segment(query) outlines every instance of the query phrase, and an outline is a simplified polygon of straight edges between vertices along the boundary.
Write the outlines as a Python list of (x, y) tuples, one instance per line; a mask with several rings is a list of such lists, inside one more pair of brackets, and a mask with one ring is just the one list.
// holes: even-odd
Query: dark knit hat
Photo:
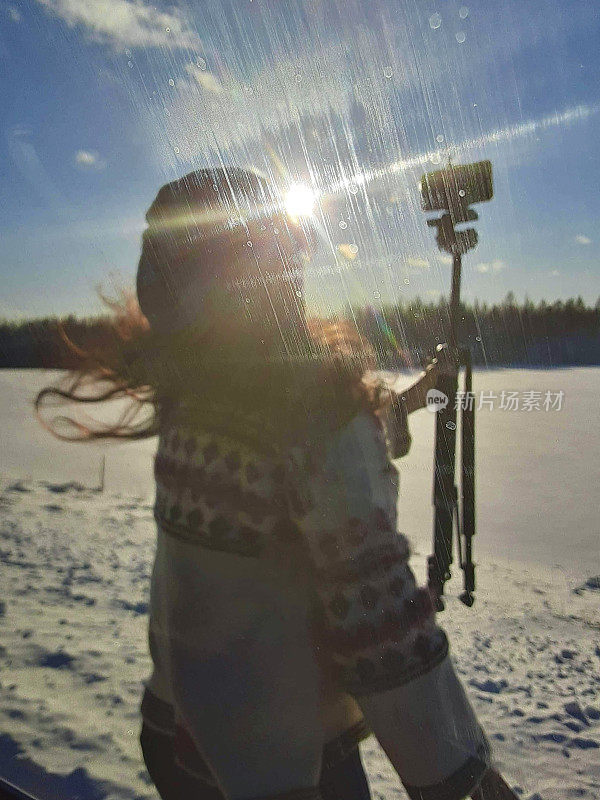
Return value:
[(173, 332), (195, 323), (202, 312), (202, 302), (208, 290), (217, 281), (225, 282), (239, 276), (234, 273), (217, 274), (214, 262), (221, 264), (231, 255), (231, 271), (235, 270), (234, 249), (245, 245), (248, 239), (259, 231), (258, 238), (279, 232), (274, 221), (288, 232), (301, 250), (303, 229), (285, 216), (281, 197), (276, 186), (255, 170), (236, 168), (214, 168), (195, 171), (162, 187), (146, 214), (148, 227), (144, 233), (137, 277), (137, 291), (140, 308), (156, 331)]

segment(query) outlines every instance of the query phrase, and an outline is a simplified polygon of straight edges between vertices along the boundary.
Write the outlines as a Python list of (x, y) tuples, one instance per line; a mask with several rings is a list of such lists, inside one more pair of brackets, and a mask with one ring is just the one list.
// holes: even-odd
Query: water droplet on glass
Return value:
[(465, 197), (466, 193), (464, 189), (460, 189), (458, 193), (460, 197)]
[(129, 68), (133, 68), (133, 63), (131, 60), (127, 62)]
[(215, 184), (213, 184), (213, 189), (214, 191), (218, 191), (218, 186), (215, 182)]
[(263, 225), (261, 225), (261, 231), (266, 231), (266, 227), (263, 223)]
[(388, 69), (384, 69), (384, 77), (387, 79), (391, 79), (393, 75), (393, 71), (391, 69), (387, 68)]
[(175, 154), (179, 154), (180, 150), (179, 147), (175, 146), (174, 149)]
[(456, 41), (459, 43), (464, 43), (466, 39), (466, 34), (461, 31), (456, 34)]
[(430, 159), (431, 163), (436, 164), (442, 163), (441, 162), (441, 156), (437, 153), (433, 153), (430, 157)]
[(437, 29), (441, 26), (442, 20), (440, 13), (434, 13), (429, 19), (429, 24), (432, 29)]
[(450, 421), (446, 423), (446, 427), (451, 430), (456, 430), (456, 423)]
[(339, 227), (344, 230), (348, 227), (346, 222), (342, 220), (342, 221), (339, 222)]
[(125, 53), (126, 57), (130, 57), (132, 53), (131, 54), (131, 50), (127, 49), (126, 48)]
[(408, 284), (406, 285), (410, 284), (410, 280), (408, 279), (404, 279), (404, 284)]
[(298, 297), (302, 297), (302, 293), (299, 289), (297, 292), (296, 290), (296, 294)]
[(199, 58), (198, 60), (197, 58), (196, 64), (199, 68), (203, 70), (206, 69), (206, 62), (203, 58)]
[(469, 8), (465, 6), (462, 6), (459, 10), (459, 16), (461, 19), (465, 19), (468, 17), (469, 13)]
[(381, 293), (378, 291), (374, 291), (373, 295), (375, 299), (380, 299), (381, 297)]
[(274, 228), (273, 231), (276, 236), (279, 233), (279, 229), (278, 228)]
[(168, 82), (170, 86), (174, 86), (175, 84), (174, 80), (170, 78)]
[(249, 304), (251, 302), (249, 297), (246, 297), (245, 300), (246, 303)]
[(444, 136), (440, 134), (436, 136), (436, 140), (438, 143), (442, 143), (444, 140)]
[(166, 33), (170, 33), (171, 31), (170, 27), (166, 27), (165, 29)]
[(482, 340), (480, 336), (475, 337), (476, 339), (476, 341), (481, 342)]
[(249, 248), (252, 248), (253, 246), (253, 245), (252, 241), (248, 240), (247, 243), (246, 243)]
[(350, 184), (348, 187), (348, 191), (352, 194), (357, 194), (358, 192), (358, 186), (355, 184)]
[(348, 248), (349, 250), (352, 254), (356, 254), (358, 251), (358, 246), (355, 244), (350, 244)]

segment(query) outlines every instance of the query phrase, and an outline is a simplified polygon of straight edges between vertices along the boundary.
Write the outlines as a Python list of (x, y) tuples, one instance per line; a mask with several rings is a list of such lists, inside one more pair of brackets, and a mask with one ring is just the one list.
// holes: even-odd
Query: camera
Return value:
[(464, 218), (468, 207), (472, 204), (491, 200), (493, 196), (492, 165), (490, 160), (486, 160), (470, 164), (462, 165), (450, 165), (446, 168), (425, 174), (419, 183), (422, 209), (427, 212), (436, 211), (445, 211), (450, 212), (454, 222), (469, 221), (468, 217)]

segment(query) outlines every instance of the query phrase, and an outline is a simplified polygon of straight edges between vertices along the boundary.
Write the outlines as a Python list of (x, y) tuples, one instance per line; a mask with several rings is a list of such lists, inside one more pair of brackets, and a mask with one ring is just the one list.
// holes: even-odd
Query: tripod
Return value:
[[(456, 523), (458, 554), (464, 578), (464, 591), (460, 596), (461, 602), (470, 607), (474, 604), (475, 566), (472, 559), (472, 541), (475, 534), (475, 413), (472, 389), (472, 367), (470, 350), (458, 346), (458, 329), (460, 314), (461, 255), (477, 245), (477, 232), (473, 229), (455, 231), (454, 224), (477, 219), (477, 214), (471, 209), (462, 207), (459, 212), (443, 214), (441, 218), (428, 221), (428, 226), (438, 228), (437, 241), (439, 248), (453, 254), (453, 264), (449, 318), (449, 343), (436, 346), (438, 361), (441, 369), (437, 389), (447, 397), (447, 404), (436, 411), (433, 501), (434, 507), (434, 553), (428, 560), (428, 581), (438, 612), (444, 609), (443, 596), (445, 583), (451, 577), (450, 566), (453, 561), (454, 530)], [(457, 417), (459, 417), (461, 439), (460, 458), (460, 497), (455, 483), (456, 463)], [(464, 388), (459, 399), (458, 383), (462, 370)]]
[[(458, 554), (464, 577), (464, 590), (459, 599), (469, 607), (474, 604), (475, 568), (472, 558), (472, 543), (475, 532), (475, 470), (474, 455), (475, 433), (474, 398), (472, 391), (471, 351), (459, 347), (461, 257), (478, 243), (477, 232), (472, 228), (455, 231), (455, 225), (477, 220), (479, 216), (469, 205), (491, 200), (493, 196), (492, 166), (490, 160), (464, 165), (453, 165), (424, 175), (420, 183), (422, 207), (425, 212), (442, 211), (441, 217), (427, 220), (428, 226), (437, 228), (436, 241), (440, 250), (452, 254), (453, 264), (449, 317), (448, 343), (437, 347), (440, 374), (436, 399), (446, 402), (438, 405), (436, 420), (433, 499), (434, 509), (434, 553), (428, 560), (428, 583), (438, 611), (444, 609), (443, 596), (445, 583), (450, 578), (455, 524), (457, 531)], [(456, 465), (457, 411), (460, 411), (460, 498), (455, 482)], [(463, 369), (464, 390), (459, 404), (458, 381)]]

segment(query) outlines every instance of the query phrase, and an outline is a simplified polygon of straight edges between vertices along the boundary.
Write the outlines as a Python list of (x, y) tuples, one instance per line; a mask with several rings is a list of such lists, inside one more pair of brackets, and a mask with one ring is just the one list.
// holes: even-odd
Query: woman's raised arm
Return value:
[(304, 511), (298, 518), (314, 565), (317, 587), (326, 623), (326, 649), (341, 683), (356, 698), (367, 721), (399, 775), (410, 797), (425, 800), (459, 800), (473, 793), (490, 766), (490, 747), (451, 662), (445, 632), (437, 625), (428, 589), (418, 587), (409, 565), (408, 540), (396, 530), (397, 473), (388, 456), (384, 433), (375, 415), (362, 413), (339, 433), (329, 447), (322, 467), (310, 478)]

